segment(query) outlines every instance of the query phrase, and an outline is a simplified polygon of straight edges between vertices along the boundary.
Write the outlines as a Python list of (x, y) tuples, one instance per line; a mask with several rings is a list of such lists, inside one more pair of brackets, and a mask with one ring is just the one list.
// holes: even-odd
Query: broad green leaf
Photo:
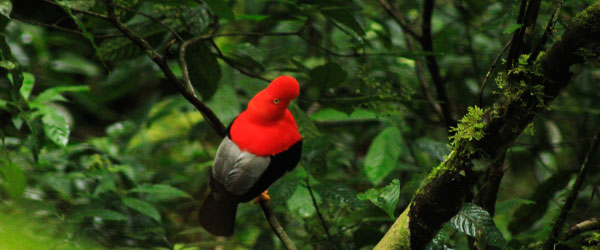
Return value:
[(0, 162), (0, 183), (3, 188), (8, 195), (13, 199), (17, 199), (21, 198), (25, 190), (26, 185), (26, 181), (25, 176), (23, 172), (20, 167), (11, 162), (7, 160), (1, 159)]
[(385, 129), (378, 134), (370, 146), (364, 161), (364, 166), (367, 177), (370, 181), (377, 185), (389, 175), (393, 171), (404, 148), (402, 144), (403, 139), (399, 129), (393, 126)]
[(365, 35), (365, 32), (356, 19), (347, 8), (334, 7), (332, 8), (325, 8), (320, 11), (326, 18), (335, 23), (338, 23), (350, 29), (354, 32), (361, 37)]
[(507, 200), (500, 202), (499, 201), (496, 205), (496, 214), (499, 214), (508, 212), (514, 208), (524, 205), (534, 205), (535, 203), (536, 202), (530, 200), (518, 198), (514, 198), (512, 199)]
[(40, 111), (43, 113), (42, 119), (44, 131), (45, 135), (52, 141), (58, 145), (64, 147), (68, 144), (70, 129), (69, 125), (65, 116), (61, 111), (54, 107), (50, 106), (46, 106), (44, 107), (40, 107)]
[(75, 86), (63, 86), (50, 88), (45, 90), (32, 100), (31, 106), (42, 105), (49, 102), (56, 101), (67, 101), (61, 94), (67, 92), (84, 92), (89, 91), (89, 87), (84, 85), (79, 85)]
[(235, 15), (235, 19), (240, 20), (261, 21), (269, 17), (270, 16), (265, 15), (253, 14), (237, 14), (239, 15)]
[(221, 69), (215, 57), (211, 52), (208, 46), (203, 42), (198, 42), (187, 48), (185, 58), (188, 68), (190, 79), (194, 87), (200, 94), (203, 100), (208, 100), (215, 94), (221, 77)]
[(23, 72), (23, 84), (20, 89), (20, 93), (24, 99), (28, 100), (30, 96), (34, 86), (35, 78), (32, 74), (27, 72)]
[(181, 198), (193, 198), (189, 194), (181, 190), (171, 186), (163, 184), (145, 184), (136, 187), (128, 191), (130, 192), (137, 193), (145, 193), (151, 196), (152, 199), (157, 200), (161, 200)]
[(237, 95), (232, 87), (228, 85), (221, 85), (215, 93), (212, 99), (209, 101), (208, 106), (212, 108), (213, 112), (220, 118), (222, 123), (226, 125), (230, 123), (241, 112), (240, 105)]
[(148, 202), (138, 199), (128, 197), (124, 197), (122, 200), (125, 205), (145, 215), (150, 217), (159, 222), (160, 222), (161, 218), (160, 214), (156, 208)]
[(516, 24), (517, 23), (510, 25), (510, 26), (505, 29), (504, 28), (503, 34), (510, 34), (512, 33), (523, 26), (523, 24)]
[(314, 120), (323, 121), (331, 121), (344, 120), (348, 120), (349, 118), (348, 114), (345, 113), (332, 108), (326, 108), (318, 111), (310, 115), (310, 118)]
[(395, 219), (394, 212), (395, 208), (398, 202), (400, 191), (400, 183), (398, 179), (394, 179), (391, 183), (386, 186), (382, 188), (377, 189), (373, 188), (366, 191), (364, 193), (358, 194), (358, 198), (362, 200), (369, 200), (375, 205), (380, 208), (389, 215), (391, 219)]
[(228, 4), (225, 0), (202, 0), (207, 3), (211, 10), (220, 17), (226, 19), (230, 21), (234, 21), (235, 20), (235, 16)]
[(105, 220), (121, 221), (125, 221), (129, 219), (128, 218), (127, 216), (121, 213), (114, 211), (106, 209), (89, 209), (80, 212), (75, 216), (78, 217), (92, 217), (99, 218)]
[(485, 241), (488, 244), (503, 249), (507, 247), (507, 243), (503, 236), (494, 223), (489, 213), (479, 206), (469, 203), (464, 203), (460, 211), (450, 220), (450, 225), (456, 229), (466, 234)]
[(312, 82), (313, 82), (322, 89), (326, 89), (335, 87), (339, 84), (345, 81), (347, 76), (347, 72), (337, 63), (329, 62), (324, 65), (318, 66), (309, 71), (309, 75)]
[[(315, 214), (316, 210), (315, 210), (309, 190), (303, 186), (298, 186), (292, 197), (288, 198), (287, 205), (290, 211), (294, 211), (303, 218), (307, 218)], [(313, 193), (317, 202), (320, 202), (320, 198), (317, 193), (313, 192)]]

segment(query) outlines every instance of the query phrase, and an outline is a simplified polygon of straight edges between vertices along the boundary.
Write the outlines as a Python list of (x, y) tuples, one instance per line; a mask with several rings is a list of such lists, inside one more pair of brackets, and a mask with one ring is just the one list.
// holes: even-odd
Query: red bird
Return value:
[(213, 164), (210, 184), (211, 192), (204, 202), (199, 214), (199, 221), (201, 226), (213, 235), (222, 236), (229, 236), (233, 234), (237, 205), (242, 202), (247, 202), (257, 197), (267, 199), (266, 190), (272, 183), (294, 168), (301, 159), (302, 139), (295, 121), (288, 107), (289, 103), (299, 95), (299, 83), (291, 76), (280, 76), (271, 82), (267, 88), (259, 92), (249, 101), (247, 109), (235, 118), (227, 130), (227, 134), (220, 144)]

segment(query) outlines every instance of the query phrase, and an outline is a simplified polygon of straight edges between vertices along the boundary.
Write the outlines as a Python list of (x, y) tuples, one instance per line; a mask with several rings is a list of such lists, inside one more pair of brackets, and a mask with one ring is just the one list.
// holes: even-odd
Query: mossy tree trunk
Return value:
[(441, 226), (459, 211), (466, 196), (475, 183), (480, 174), (473, 169), (473, 160), (483, 160), (491, 162), (502, 156), (505, 150), (522, 132), (533, 119), (537, 113), (548, 107), (548, 103), (553, 100), (570, 81), (573, 75), (569, 70), (572, 65), (583, 63), (591, 57), (596, 58), (600, 55), (600, 0), (576, 16), (563, 34), (561, 39), (537, 59), (529, 65), (523, 64), (517, 66), (505, 73), (503, 92), (491, 108), (484, 110), (475, 107), (462, 119), (453, 138), (451, 155), (430, 173), (424, 185), (417, 193), (406, 210), (399, 217), (374, 249), (424, 249), (439, 230)]

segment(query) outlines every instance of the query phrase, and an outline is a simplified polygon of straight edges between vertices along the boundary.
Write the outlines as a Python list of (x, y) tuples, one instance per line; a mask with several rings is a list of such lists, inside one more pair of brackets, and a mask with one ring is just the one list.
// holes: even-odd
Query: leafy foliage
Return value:
[[(421, 39), (408, 34), (378, 1), (342, 0), (305, 1), (149, 0), (113, 0), (118, 19), (159, 53), (180, 84), (184, 79), (178, 51), (186, 40), (202, 38), (188, 47), (184, 56), (192, 85), (200, 98), (226, 126), (243, 110), (250, 99), (278, 75), (291, 75), (300, 81), (301, 95), (289, 107), (303, 137), (303, 153), (300, 165), (270, 187), (271, 205), (282, 226), (299, 249), (372, 249), (423, 186), (431, 169), (445, 160), (458, 140), (477, 141), (483, 136), (484, 115), (495, 98), (512, 98), (511, 91), (524, 86), (508, 86), (508, 79), (541, 59), (525, 53), (516, 58), (519, 65), (508, 73), (501, 62), (492, 69), (489, 78), (497, 78), (499, 86), (487, 86), (478, 98), (481, 83), (491, 65), (511, 36), (524, 26), (517, 21), (521, 5), (514, 1), (435, 1), (431, 23), (434, 52), (423, 52)], [(198, 226), (196, 212), (208, 192), (210, 167), (220, 141), (203, 116), (179, 94), (161, 69), (148, 55), (105, 18), (109, 15), (104, 0), (58, 1), (0, 0), (0, 200), (0, 249), (112, 249), (283, 249), (261, 214), (259, 206), (244, 203), (238, 207), (235, 235), (223, 242)], [(508, 149), (494, 217), (469, 202), (435, 237), (427, 249), (473, 249), (470, 240), (502, 248), (521, 249), (545, 240), (573, 179), (600, 115), (599, 70), (593, 66), (574, 66), (575, 82), (531, 123), (530, 136), (522, 136)], [(600, 178), (598, 171), (591, 171), (567, 220), (568, 226), (588, 217), (600, 217), (596, 184)], [(411, 29), (421, 35), (424, 0), (414, 1), (391, 1)], [(565, 1), (547, 46), (559, 39), (570, 19), (593, 1)], [(575, 249), (598, 247), (597, 235), (586, 233), (561, 243)], [(441, 101), (426, 56), (435, 58), (449, 102)], [(449, 133), (439, 109), (447, 105), (462, 119)], [(554, 8), (552, 1), (542, 1), (535, 27), (545, 27)], [(526, 39), (538, 44), (544, 30), (528, 28)], [(472, 194), (477, 197), (489, 175), (484, 172)], [(530, 85), (531, 94), (540, 97), (543, 89)], [(477, 162), (484, 171), (489, 162)]]
[(466, 234), (483, 240), (490, 245), (505, 249), (507, 247), (507, 243), (500, 232), (496, 227), (489, 213), (480, 207), (470, 203), (465, 203), (457, 214), (450, 221), (450, 225), (451, 225), (458, 230)]

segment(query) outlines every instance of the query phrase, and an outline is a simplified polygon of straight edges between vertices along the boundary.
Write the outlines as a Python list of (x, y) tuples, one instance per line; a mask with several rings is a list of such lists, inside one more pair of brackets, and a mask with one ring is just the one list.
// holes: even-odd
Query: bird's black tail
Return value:
[(239, 202), (235, 197), (228, 196), (227, 194), (218, 194), (214, 192), (211, 192), (204, 202), (204, 203), (199, 212), (198, 216), (200, 225), (210, 233), (216, 236), (231, 236), (234, 231), (236, 213)]

